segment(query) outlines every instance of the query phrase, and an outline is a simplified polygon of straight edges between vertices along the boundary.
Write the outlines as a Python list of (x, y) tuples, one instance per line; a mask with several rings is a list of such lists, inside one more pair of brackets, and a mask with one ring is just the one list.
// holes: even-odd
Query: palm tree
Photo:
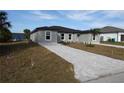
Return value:
[(9, 29), (11, 26), (10, 22), (6, 21), (8, 20), (7, 15), (7, 13), (3, 11), (0, 11), (0, 41), (4, 42), (2, 41), (9, 41), (7, 40), (11, 39), (11, 33)]
[(8, 14), (6, 12), (2, 11), (0, 11), (0, 28), (7, 28), (7, 29), (11, 27), (10, 21), (9, 23), (7, 20), (8, 19), (7, 16)]
[(93, 40), (95, 40), (95, 36), (100, 33), (100, 29), (99, 29), (95, 28), (97, 29), (92, 29), (90, 30), (93, 36)]

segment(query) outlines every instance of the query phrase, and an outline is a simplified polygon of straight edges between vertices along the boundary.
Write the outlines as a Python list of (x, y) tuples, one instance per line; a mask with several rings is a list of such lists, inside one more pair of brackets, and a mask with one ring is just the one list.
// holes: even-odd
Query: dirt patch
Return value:
[(80, 82), (74, 78), (74, 73), (72, 69), (73, 67), (73, 65), (67, 62), (63, 59), (49, 51), (43, 47), (39, 46), (38, 44), (25, 42), (20, 42), (16, 43), (15, 43), (0, 45), (0, 49), (2, 49), (2, 53), (0, 50), (0, 82), (15, 82), (19, 83), (24, 82), (41, 82), (48, 83), (52, 82), (53, 83), (58, 82), (56, 83), (75, 82)]

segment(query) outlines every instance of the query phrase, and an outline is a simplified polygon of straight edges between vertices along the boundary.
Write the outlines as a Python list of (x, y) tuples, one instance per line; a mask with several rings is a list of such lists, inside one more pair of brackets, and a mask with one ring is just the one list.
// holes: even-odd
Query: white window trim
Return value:
[[(66, 34), (62, 33), (59, 35), (61, 36), (60, 39), (63, 40), (65, 39), (65, 35)], [(64, 36), (64, 39), (61, 38), (62, 36), (62, 34), (64, 34), (63, 38)]]
[[(68, 35), (68, 40), (71, 41), (73, 36), (72, 35), (71, 33), (69, 34)], [(70, 35), (71, 35), (71, 39), (69, 39), (69, 35)]]
[[(51, 41), (52, 40), (52, 36), (51, 33), (52, 35), (51, 31), (45, 31), (45, 41)], [(46, 39), (46, 35), (47, 37), (46, 33), (49, 32), (50, 32), (50, 39)]]

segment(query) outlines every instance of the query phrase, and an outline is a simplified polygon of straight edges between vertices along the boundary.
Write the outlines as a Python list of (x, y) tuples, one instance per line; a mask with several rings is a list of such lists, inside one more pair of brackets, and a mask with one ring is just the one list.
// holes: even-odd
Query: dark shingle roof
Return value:
[(45, 27), (41, 27), (37, 28), (30, 33), (33, 33), (39, 31), (48, 30), (60, 32), (69, 33), (88, 33), (90, 31), (88, 30), (83, 31), (81, 30), (77, 30), (65, 27), (59, 26), (49, 26), (51, 27), (43, 26)]
[(108, 26), (101, 28), (101, 31), (99, 32), (104, 33), (115, 33), (120, 32), (124, 32), (124, 29), (119, 28), (110, 26)]
[[(69, 33), (85, 33), (83, 34), (87, 33), (91, 33), (91, 30), (77, 30), (65, 27), (59, 26), (53, 26), (47, 27), (49, 26), (45, 26), (43, 27), (39, 27), (35, 29), (31, 32), (31, 34), (37, 32), (38, 31), (42, 31), (47, 30), (60, 32)], [(100, 33), (111, 33), (124, 32), (124, 29), (119, 28), (110, 26), (105, 26), (107, 27), (99, 28), (100, 29)]]

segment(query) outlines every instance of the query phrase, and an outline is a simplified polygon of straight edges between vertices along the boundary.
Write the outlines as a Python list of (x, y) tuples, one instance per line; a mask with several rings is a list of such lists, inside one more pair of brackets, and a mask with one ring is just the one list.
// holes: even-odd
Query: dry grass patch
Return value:
[(94, 47), (89, 47), (84, 44), (80, 43), (69, 43), (68, 46), (79, 49), (94, 53), (106, 56), (113, 58), (120, 59), (120, 60), (124, 60), (124, 49), (122, 48), (117, 48), (106, 46), (98, 45), (94, 45)]
[(37, 82), (58, 82), (77, 82), (79, 81), (74, 78), (74, 72), (72, 71), (73, 65), (67, 62), (63, 59), (49, 51), (43, 47), (40, 46), (34, 43), (20, 42), (16, 43), (12, 43), (0, 45), (0, 82)]
[(115, 45), (124, 46), (124, 42), (112, 42), (104, 41), (100, 43), (106, 44), (110, 44)]

